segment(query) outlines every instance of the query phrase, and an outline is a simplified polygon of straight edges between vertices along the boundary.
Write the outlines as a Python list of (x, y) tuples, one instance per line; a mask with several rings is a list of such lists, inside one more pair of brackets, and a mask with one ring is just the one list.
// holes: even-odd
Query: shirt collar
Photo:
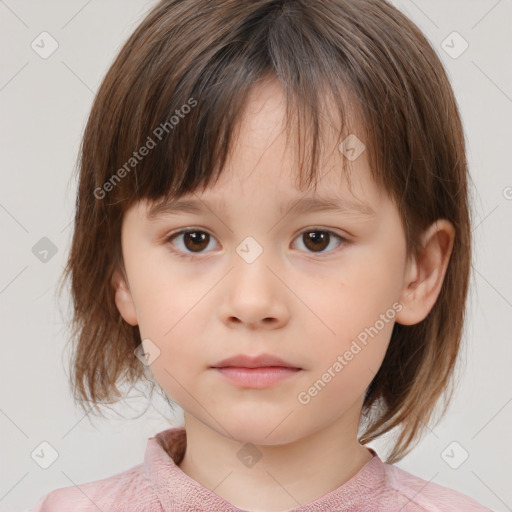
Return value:
[[(186, 450), (186, 432), (184, 427), (175, 427), (163, 431), (148, 439), (144, 461), (144, 470), (146, 475), (152, 483), (156, 494), (164, 510), (215, 510), (227, 512), (238, 512), (242, 511), (190, 477), (179, 468)], [(371, 460), (363, 466), (359, 472), (344, 484), (310, 503), (301, 506), (293, 510), (299, 512), (309, 512), (323, 510), (350, 510), (359, 500), (364, 504), (367, 497), (383, 484), (385, 479), (385, 466), (374, 450), (368, 448), (373, 456)]]

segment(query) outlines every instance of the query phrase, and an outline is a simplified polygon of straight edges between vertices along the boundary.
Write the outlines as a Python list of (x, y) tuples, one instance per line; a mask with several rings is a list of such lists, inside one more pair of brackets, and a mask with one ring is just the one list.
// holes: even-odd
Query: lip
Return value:
[(243, 367), (235, 367), (229, 366), (227, 367), (213, 368), (233, 384), (245, 388), (251, 388), (260, 389), (268, 387), (293, 376), (301, 372), (301, 369), (288, 367), (277, 366), (249, 368)]
[(299, 373), (302, 369), (275, 356), (267, 354), (263, 354), (256, 356), (250, 356), (242, 354), (225, 359), (211, 367), (217, 371), (230, 382), (240, 387), (247, 388), (261, 389), (278, 383)]
[(215, 368), (235, 367), (248, 369), (255, 368), (282, 367), (284, 368), (301, 369), (295, 365), (270, 354), (261, 354), (257, 356), (249, 356), (244, 354), (241, 354), (225, 359), (211, 366)]

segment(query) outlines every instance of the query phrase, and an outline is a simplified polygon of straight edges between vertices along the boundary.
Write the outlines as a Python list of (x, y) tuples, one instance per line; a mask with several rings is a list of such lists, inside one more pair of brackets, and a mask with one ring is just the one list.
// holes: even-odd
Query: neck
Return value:
[(187, 436), (187, 446), (180, 470), (236, 507), (253, 512), (278, 512), (290, 510), (315, 500), (341, 486), (356, 474), (372, 457), (371, 452), (357, 442), (358, 415), (351, 418), (343, 417), (320, 430), (286, 444), (268, 445), (239, 442), (223, 435), (185, 412), (185, 425)]

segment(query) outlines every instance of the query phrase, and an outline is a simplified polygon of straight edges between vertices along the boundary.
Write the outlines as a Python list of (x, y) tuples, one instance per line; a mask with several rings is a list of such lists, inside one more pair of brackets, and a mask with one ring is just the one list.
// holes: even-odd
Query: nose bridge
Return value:
[(258, 236), (262, 244), (253, 236), (249, 235), (241, 241), (235, 249), (236, 254), (235, 263), (235, 285), (240, 284), (247, 285), (254, 288), (254, 292), (263, 293), (269, 293), (274, 288), (275, 282), (275, 277), (269, 269), (270, 266), (276, 266), (278, 260), (273, 255), (268, 239), (262, 240), (262, 235)]
[(288, 317), (288, 310), (283, 285), (275, 274), (280, 273), (278, 264), (279, 258), (273, 256), (271, 247), (266, 247), (252, 236), (247, 236), (236, 248), (233, 262), (234, 268), (226, 284), (224, 306), (222, 310), (223, 319), (228, 321), (237, 318), (241, 323), (256, 324), (270, 318), (280, 323)]

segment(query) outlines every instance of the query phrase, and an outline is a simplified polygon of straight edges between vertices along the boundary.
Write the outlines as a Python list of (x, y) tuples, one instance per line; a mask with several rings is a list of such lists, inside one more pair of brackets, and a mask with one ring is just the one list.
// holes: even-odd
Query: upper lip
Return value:
[(227, 358), (213, 365), (214, 368), (227, 367), (241, 367), (252, 368), (276, 366), (283, 367), (298, 368), (298, 367), (275, 356), (268, 354), (263, 354), (256, 356), (250, 356), (243, 354), (238, 355)]

